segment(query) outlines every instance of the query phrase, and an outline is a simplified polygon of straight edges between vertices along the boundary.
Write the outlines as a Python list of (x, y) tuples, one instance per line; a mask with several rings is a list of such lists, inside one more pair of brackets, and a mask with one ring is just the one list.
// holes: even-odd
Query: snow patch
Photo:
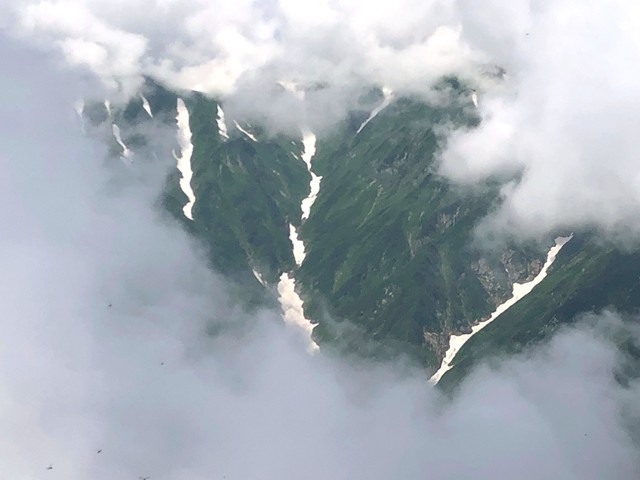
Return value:
[(226, 124), (225, 119), (225, 115), (223, 110), (219, 104), (217, 106), (217, 115), (216, 119), (219, 131), (219, 135), (225, 139), (229, 138)]
[(193, 152), (192, 135), (189, 123), (189, 113), (183, 100), (178, 97), (177, 106), (178, 142), (180, 146), (181, 152), (179, 157), (173, 152), (174, 157), (177, 162), (177, 168), (181, 174), (181, 178), (179, 182), (181, 189), (188, 198), (188, 202), (183, 208), (183, 212), (186, 218), (193, 220), (192, 211), (196, 198), (191, 185), (192, 176), (193, 176), (191, 165), (191, 157)]
[(254, 269), (252, 269), (253, 274), (254, 276), (262, 286), (266, 287), (267, 286), (266, 283), (259, 272), (258, 272)]
[(475, 90), (472, 93), (471, 98), (474, 105), (477, 110), (478, 107), (478, 96)]
[(113, 122), (112, 127), (112, 132), (114, 137), (116, 141), (122, 149), (121, 157), (126, 160), (131, 160), (133, 154), (131, 151), (124, 143), (121, 136), (121, 132), (119, 126)]
[(290, 233), (289, 237), (292, 243), (293, 249), (293, 254), (297, 265), (300, 266), (303, 262), (306, 256), (305, 247), (303, 242), (298, 237), (297, 230), (293, 225), (289, 225), (290, 229)]
[(142, 94), (140, 94), (140, 95), (142, 102), (143, 108), (150, 118), (153, 118), (153, 114), (149, 103), (146, 97)]
[(303, 307), (303, 302), (295, 290), (295, 280), (286, 273), (282, 273), (277, 287), (279, 296), (278, 300), (282, 308), (284, 320), (287, 325), (300, 329), (304, 333), (307, 340), (307, 351), (312, 354), (319, 350), (319, 346), (312, 340), (312, 332), (315, 325), (305, 317)]
[[(295, 280), (287, 273), (282, 273), (278, 285), (279, 301), (282, 307), (284, 320), (286, 324), (300, 329), (304, 332), (307, 339), (309, 353), (313, 353), (320, 348), (312, 339), (314, 324), (304, 316), (303, 302), (295, 290)], [(316, 198), (319, 191), (321, 177), (315, 175), (311, 169), (311, 160), (316, 151), (316, 136), (312, 133), (307, 131), (303, 133), (303, 150), (302, 157), (312, 178), (310, 186), (311, 191), (308, 197), (303, 200), (301, 205), (302, 213), (302, 221), (309, 216), (310, 209)], [(294, 259), (298, 267), (302, 264), (306, 256), (304, 243), (299, 239), (296, 228), (290, 223), (289, 227)]]
[(302, 158), (306, 165), (311, 177), (309, 196), (303, 200), (301, 205), (302, 213), (302, 220), (306, 220), (309, 216), (311, 207), (317, 198), (320, 188), (322, 177), (315, 174), (312, 170), (311, 160), (316, 151), (316, 136), (310, 132), (306, 132), (303, 136), (303, 142), (304, 150), (302, 154)]
[(257, 142), (257, 140), (255, 136), (246, 130), (241, 127), (238, 123), (238, 122), (234, 120), (234, 123), (237, 129), (244, 134), (250, 139), (254, 142)]
[(472, 327), (472, 333), (451, 336), (449, 346), (441, 365), (437, 372), (430, 378), (429, 383), (436, 385), (443, 375), (453, 367), (452, 362), (460, 349), (471, 337), (484, 328), (499, 316), (532, 291), (534, 287), (540, 283), (547, 275), (548, 270), (555, 260), (559, 252), (566, 243), (571, 240), (573, 235), (566, 237), (559, 237), (555, 239), (555, 244), (549, 251), (544, 265), (540, 272), (532, 281), (521, 284), (514, 282), (512, 293), (512, 297), (499, 306), (497, 308), (488, 319)]
[(393, 98), (393, 94), (392, 90), (387, 87), (382, 88), (384, 98), (380, 105), (373, 110), (370, 114), (368, 118), (361, 124), (356, 133), (360, 133), (363, 128), (372, 120), (383, 110), (390, 104)]

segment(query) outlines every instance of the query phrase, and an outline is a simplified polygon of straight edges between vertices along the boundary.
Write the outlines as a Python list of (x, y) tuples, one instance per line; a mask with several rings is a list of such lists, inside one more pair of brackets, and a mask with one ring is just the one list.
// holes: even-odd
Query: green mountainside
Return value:
[[(172, 168), (167, 178), (163, 201), (165, 207), (185, 228), (206, 245), (212, 267), (236, 284), (243, 298), (253, 303), (264, 299), (264, 290), (251, 270), (257, 271), (266, 282), (273, 284), (283, 270), (291, 270), (295, 264), (289, 239), (289, 223), (298, 224), (301, 215), (300, 202), (308, 193), (309, 174), (301, 158), (302, 141), (281, 136), (265, 138), (261, 130), (238, 120), (245, 130), (250, 129), (258, 141), (254, 141), (235, 127), (232, 120), (227, 120), (228, 140), (220, 135), (217, 120), (218, 103), (195, 92), (176, 94), (148, 80), (144, 93), (154, 115), (152, 119), (144, 110), (141, 98), (135, 98), (122, 108), (111, 106), (111, 118), (102, 102), (93, 102), (85, 107), (84, 116), (103, 137), (109, 146), (109, 153), (112, 160), (122, 155), (123, 150), (112, 135), (110, 121), (119, 125), (123, 142), (133, 153), (134, 157), (163, 156), (175, 165), (174, 153), (181, 152), (177, 140), (177, 99), (182, 97), (187, 108), (194, 149), (191, 159), (193, 175), (191, 184), (196, 198), (192, 221), (184, 217), (182, 207), (189, 201), (179, 186), (180, 172)], [(273, 304), (273, 298), (266, 303)]]
[(546, 279), (529, 294), (469, 340), (460, 350), (454, 359), (454, 367), (443, 376), (439, 384), (446, 389), (453, 388), (479, 361), (505, 354), (519, 352), (531, 345), (544, 340), (563, 326), (575, 322), (584, 313), (601, 311), (610, 308), (620, 313), (634, 314), (640, 309), (640, 252), (623, 252), (610, 245), (601, 243), (588, 234), (573, 239), (561, 250)]
[[(541, 251), (533, 249), (508, 250), (492, 256), (483, 255), (473, 249), (473, 231), (478, 221), (488, 213), (498, 200), (498, 185), (466, 191), (456, 188), (435, 173), (435, 158), (443, 143), (437, 129), (443, 125), (471, 125), (477, 121), (465, 92), (452, 88), (442, 105), (432, 106), (415, 99), (401, 98), (380, 113), (357, 135), (355, 127), (345, 122), (334, 136), (320, 139), (313, 167), (323, 178), (320, 193), (309, 218), (300, 231), (309, 252), (297, 276), (302, 283), (307, 314), (320, 322), (314, 333), (320, 342), (340, 338), (350, 350), (359, 348), (359, 338), (391, 342), (414, 354), (431, 367), (437, 366), (446, 348), (450, 332), (461, 331), (487, 315), (510, 294), (512, 282), (534, 276), (540, 268)], [(348, 321), (353, 328), (344, 328), (343, 321)]]
[(223, 141), (219, 134), (216, 121), (217, 103), (200, 95), (195, 95), (185, 102), (189, 111), (194, 149), (191, 161), (193, 173), (192, 186), (197, 199), (194, 208), (194, 229), (211, 245), (213, 261), (221, 271), (229, 274), (244, 264), (259, 271), (267, 282), (274, 283), (282, 271), (292, 269), (295, 264), (289, 238), (289, 223), (298, 224), (301, 216), (300, 202), (308, 194), (309, 174), (301, 158), (302, 141), (281, 136), (264, 138), (259, 130), (255, 131), (257, 143), (229, 125), (229, 139)]
[[(300, 136), (268, 135), (264, 129), (237, 118), (227, 118), (228, 139), (219, 134), (217, 101), (194, 92), (174, 93), (148, 79), (144, 94), (154, 114), (152, 119), (144, 110), (141, 98), (134, 98), (126, 106), (108, 108), (100, 102), (87, 103), (83, 114), (93, 133), (102, 136), (109, 146), (111, 161), (124, 153), (110, 129), (113, 121), (119, 126), (123, 141), (136, 157), (162, 158), (175, 165), (174, 152), (179, 152), (176, 117), (178, 96), (183, 99), (188, 110), (193, 147), (191, 184), (196, 197), (192, 222), (181, 213), (188, 200), (178, 185), (180, 173), (173, 167), (167, 177), (162, 204), (179, 223), (205, 246), (212, 267), (226, 276), (247, 305), (275, 305), (275, 285), (282, 272), (294, 273), (307, 317), (318, 323), (313, 335), (321, 346), (366, 356), (408, 354), (434, 372), (445, 354), (450, 334), (466, 332), (510, 296), (513, 282), (530, 280), (540, 271), (548, 245), (509, 245), (500, 251), (488, 252), (475, 247), (474, 230), (479, 221), (498, 205), (500, 185), (497, 181), (478, 188), (456, 187), (437, 174), (437, 156), (445, 141), (444, 129), (454, 126), (472, 127), (479, 121), (470, 100), (470, 92), (455, 80), (441, 83), (438, 98), (429, 102), (415, 98), (396, 98), (358, 133), (358, 128), (383, 97), (375, 88), (362, 99), (361, 107), (331, 131), (319, 132), (312, 168), (322, 179), (320, 192), (308, 219), (301, 223), (301, 202), (309, 193), (310, 176), (301, 157), (303, 148)], [(455, 367), (442, 378), (441, 385), (450, 389), (480, 360), (500, 353), (517, 351), (548, 336), (560, 326), (571, 322), (581, 313), (613, 306), (626, 313), (640, 308), (640, 253), (623, 253), (612, 247), (598, 243), (589, 234), (574, 237), (561, 251), (547, 278), (527, 296), (468, 342), (454, 360)], [(301, 267), (296, 267), (289, 238), (289, 224), (296, 226), (308, 253)], [(236, 121), (255, 137), (255, 141), (235, 126)]]

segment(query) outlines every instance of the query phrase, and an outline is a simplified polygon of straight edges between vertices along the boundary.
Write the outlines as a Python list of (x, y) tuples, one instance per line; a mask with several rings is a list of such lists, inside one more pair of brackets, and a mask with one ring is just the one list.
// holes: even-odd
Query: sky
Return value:
[[(395, 4), (366, 10), (364, 2), (319, 2), (311, 26), (296, 2), (249, 3), (173, 2), (141, 2), (122, 16), (119, 2), (6, 2), (22, 11), (34, 5), (32, 21), (48, 28), (14, 25), (3, 8), (0, 54), (3, 60), (0, 144), (0, 189), (1, 241), (0, 352), (0, 478), (20, 479), (108, 480), (144, 477), (172, 480), (233, 479), (298, 479), (481, 478), (634, 479), (640, 474), (638, 385), (620, 386), (612, 376), (625, 362), (610, 341), (623, 327), (616, 313), (602, 312), (557, 335), (548, 345), (491, 366), (479, 366), (451, 401), (429, 386), (424, 373), (408, 364), (356, 365), (323, 354), (308, 356), (303, 341), (284, 327), (277, 311), (244, 312), (221, 278), (205, 266), (203, 250), (156, 202), (173, 159), (139, 156), (131, 168), (105, 160), (103, 144), (83, 135), (72, 104), (80, 96), (109, 89), (109, 75), (138, 76), (147, 51), (159, 58), (172, 53), (195, 64), (215, 50), (207, 38), (222, 19), (237, 19), (237, 30), (259, 20), (269, 27), (269, 11), (287, 8), (287, 29), (270, 33), (276, 39), (296, 32), (310, 43), (291, 62), (320, 45), (326, 29), (313, 36), (315, 25), (366, 35), (374, 24), (387, 44), (401, 52), (427, 42), (421, 28), (434, 11), (455, 23), (464, 19), (462, 2), (454, 9), (423, 1), (412, 16)], [(588, 121), (581, 138), (559, 85), (572, 79), (546, 77), (541, 99), (557, 99), (559, 125), (567, 125), (564, 146), (576, 154), (572, 179), (581, 173), (607, 178), (601, 164), (587, 165), (605, 139), (594, 135), (596, 116), (618, 90), (606, 83), (604, 93), (577, 113)], [(544, 134), (546, 110), (521, 90), (522, 80), (507, 95), (515, 95), (513, 119), (529, 108), (539, 115), (523, 148), (532, 156), (535, 135)], [(505, 193), (505, 210), (488, 220), (529, 232), (511, 203), (522, 186)], [(620, 191), (632, 181), (631, 148), (616, 148), (608, 171), (629, 162), (615, 186)], [(497, 112), (478, 128), (505, 119), (498, 86), (495, 93), (481, 94), (482, 115)], [(502, 49), (501, 37), (481, 47), (503, 58), (509, 72), (521, 68), (519, 49)], [(162, 34), (185, 19), (194, 45), (204, 44), (201, 50), (181, 47)], [(528, 29), (530, 12), (515, 2), (502, 36)], [(449, 174), (459, 182), (476, 181), (491, 171), (473, 164)], [(633, 141), (616, 116), (602, 128), (619, 140)], [(474, 132), (461, 132), (450, 144), (451, 163), (464, 146), (464, 134), (473, 141)], [(613, 201), (602, 206), (625, 218), (635, 209), (633, 196), (620, 210)], [(362, 71), (362, 57), (344, 62), (344, 76)], [(606, 34), (609, 15), (586, 2), (585, 17), (599, 13)], [(336, 4), (356, 20), (349, 21), (328, 11)], [(192, 13), (217, 7), (220, 20)], [(516, 135), (527, 121), (509, 121), (510, 135)], [(74, 59), (82, 53), (93, 62), (90, 69)], [(244, 54), (257, 63), (266, 59), (248, 49)], [(538, 160), (534, 155), (527, 167), (540, 175)], [(204, 333), (213, 323), (221, 333), (213, 338)], [(247, 29), (243, 35), (263, 36), (263, 28)], [(560, 182), (570, 174), (559, 168), (559, 176), (544, 179)], [(167, 75), (191, 77), (169, 65)], [(610, 61), (621, 69), (625, 62), (613, 54)], [(545, 13), (550, 4), (535, 1), (534, 6)], [(591, 194), (606, 201), (606, 187)], [(625, 3), (611, 2), (612, 17)], [(556, 205), (559, 222), (568, 216)], [(104, 44), (106, 55), (89, 42)], [(536, 70), (535, 54), (526, 68)], [(578, 146), (580, 138), (594, 143)], [(630, 107), (616, 114), (630, 115)]]

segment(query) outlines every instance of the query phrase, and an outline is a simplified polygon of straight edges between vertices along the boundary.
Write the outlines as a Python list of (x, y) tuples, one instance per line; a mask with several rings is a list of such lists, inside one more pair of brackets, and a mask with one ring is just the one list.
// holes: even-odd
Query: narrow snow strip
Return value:
[(252, 269), (253, 274), (258, 281), (261, 285), (266, 287), (267, 286), (266, 283), (259, 272), (258, 272), (254, 269)]
[(229, 139), (227, 127), (225, 121), (225, 115), (223, 110), (219, 104), (217, 106), (217, 115), (216, 119), (220, 136), (226, 139)]
[[(295, 290), (295, 280), (286, 273), (282, 273), (278, 285), (279, 299), (283, 312), (284, 320), (287, 325), (294, 326), (301, 329), (305, 334), (308, 344), (307, 349), (311, 354), (319, 350), (319, 346), (312, 340), (312, 333), (314, 326), (304, 315), (303, 302)], [(319, 191), (321, 178), (315, 175), (311, 169), (311, 161), (316, 151), (316, 136), (310, 132), (303, 132), (303, 143), (304, 151), (301, 156), (311, 174), (310, 195), (302, 201), (301, 207), (302, 211), (302, 221), (309, 216), (310, 209), (316, 198)], [(295, 261), (298, 267), (303, 263), (306, 255), (304, 242), (299, 239), (296, 228), (290, 224), (290, 237)]]
[(114, 122), (112, 125), (112, 132), (115, 139), (119, 145), (122, 149), (122, 153), (121, 156), (125, 159), (130, 160), (133, 155), (131, 151), (124, 143), (121, 136), (120, 128)]
[(384, 98), (380, 105), (373, 110), (370, 114), (368, 118), (361, 124), (356, 133), (360, 133), (363, 128), (372, 120), (385, 108), (390, 104), (393, 98), (393, 93), (388, 87), (383, 87), (383, 92)]
[(142, 94), (140, 94), (140, 95), (142, 102), (143, 108), (149, 116), (149, 117), (153, 118), (153, 114), (149, 103), (146, 97)]
[(181, 178), (179, 182), (181, 189), (188, 198), (188, 202), (183, 208), (183, 213), (188, 219), (193, 220), (192, 211), (196, 198), (191, 185), (191, 180), (193, 175), (191, 165), (191, 157), (193, 152), (192, 135), (189, 123), (189, 113), (182, 99), (178, 97), (177, 105), (178, 142), (181, 148), (181, 152), (179, 157), (173, 154), (177, 161), (177, 168), (181, 174)]
[(319, 350), (319, 346), (312, 340), (312, 333), (314, 326), (304, 315), (303, 306), (303, 302), (295, 290), (295, 280), (286, 273), (282, 273), (277, 287), (279, 296), (278, 300), (282, 307), (284, 320), (287, 325), (298, 328), (304, 332), (307, 343), (307, 351), (312, 354)]
[(512, 297), (499, 306), (492, 314), (489, 319), (474, 326), (471, 333), (451, 336), (448, 350), (438, 371), (430, 378), (429, 382), (434, 385), (438, 383), (442, 376), (453, 367), (452, 362), (462, 346), (474, 335), (493, 321), (499, 316), (532, 291), (534, 287), (540, 283), (547, 275), (548, 269), (554, 262), (558, 253), (561, 249), (572, 237), (572, 235), (568, 237), (559, 237), (555, 240), (555, 244), (549, 251), (547, 255), (546, 261), (540, 272), (534, 279), (529, 282), (521, 284), (517, 283), (513, 285)]
[(302, 154), (302, 158), (306, 165), (311, 176), (309, 196), (303, 200), (301, 204), (302, 214), (302, 220), (306, 220), (309, 216), (311, 208), (317, 198), (320, 188), (322, 177), (317, 175), (312, 171), (311, 164), (312, 157), (315, 155), (316, 149), (316, 136), (310, 132), (306, 132), (303, 136), (303, 144), (304, 150)]
[(306, 256), (305, 248), (304, 244), (298, 237), (296, 228), (292, 225), (290, 225), (290, 233), (289, 237), (292, 243), (293, 247), (293, 254), (297, 265), (300, 266), (304, 260)]
[(109, 117), (111, 117), (112, 113), (111, 111), (110, 102), (109, 100), (105, 100), (104, 103), (105, 108)]
[(257, 140), (255, 136), (246, 130), (241, 127), (238, 123), (238, 122), (234, 120), (234, 123), (237, 129), (244, 134), (253, 141), (256, 142), (257, 142)]
[(476, 91), (474, 90), (471, 96), (472, 101), (476, 109), (478, 108), (478, 97)]

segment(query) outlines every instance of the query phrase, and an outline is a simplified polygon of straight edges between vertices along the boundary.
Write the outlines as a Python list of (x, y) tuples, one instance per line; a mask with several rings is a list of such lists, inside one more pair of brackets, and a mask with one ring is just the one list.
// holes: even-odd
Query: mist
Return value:
[(604, 313), (594, 323), (560, 333), (550, 344), (522, 356), (480, 367), (450, 400), (428, 385), (425, 373), (405, 363), (357, 367), (327, 354), (307, 355), (304, 342), (273, 311), (245, 312), (226, 288), (225, 280), (207, 268), (204, 251), (157, 205), (167, 173), (175, 166), (172, 157), (151, 159), (138, 152), (131, 167), (107, 158), (101, 143), (83, 135), (72, 103), (91, 86), (72, 70), (60, 69), (50, 57), (5, 37), (0, 40), (0, 52), (5, 60), (0, 108), (3, 174), (0, 178), (1, 245), (0, 350), (0, 474), (3, 478), (72, 480), (130, 478), (190, 480), (218, 478), (264, 479), (515, 478), (599, 479), (604, 478), (639, 478), (640, 456), (636, 442), (639, 384), (620, 385), (613, 375), (624, 361), (607, 332), (622, 326), (614, 314)]

